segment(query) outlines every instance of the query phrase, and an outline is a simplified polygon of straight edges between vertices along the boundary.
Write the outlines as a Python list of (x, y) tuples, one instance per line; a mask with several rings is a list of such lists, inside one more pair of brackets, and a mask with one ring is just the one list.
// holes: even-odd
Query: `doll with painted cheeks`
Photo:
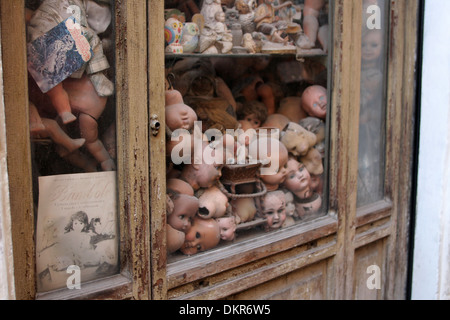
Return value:
[(284, 192), (280, 190), (269, 192), (263, 196), (262, 201), (262, 216), (268, 220), (265, 227), (267, 231), (273, 230), (281, 228), (286, 219), (286, 205), (285, 196)]
[(304, 199), (309, 197), (312, 195), (310, 187), (310, 174), (302, 163), (298, 162), (295, 158), (291, 157), (288, 161), (287, 166), (287, 174), (286, 179), (283, 184), (283, 187), (292, 192), (297, 198)]
[(197, 122), (197, 115), (193, 109), (189, 106), (184, 103), (180, 93), (176, 90), (166, 90), (166, 104), (165, 109), (166, 125), (171, 132), (175, 131), (177, 129), (185, 129), (189, 131), (193, 129), (195, 120)]
[(191, 196), (186, 194), (181, 194), (174, 191), (168, 190), (168, 193), (173, 203), (173, 211), (168, 215), (167, 219), (167, 223), (176, 230), (181, 231), (186, 233), (190, 227), (192, 218), (197, 214), (199, 206), (199, 200), (195, 196)]
[(218, 222), (214, 219), (202, 219), (198, 217), (194, 217), (191, 226), (186, 234), (185, 241), (180, 250), (184, 254), (189, 255), (193, 255), (199, 252), (205, 251), (211, 249), (215, 247), (219, 244), (220, 240), (220, 228)]
[(251, 101), (247, 101), (243, 102), (237, 113), (238, 120), (244, 120), (248, 121), (253, 129), (259, 128), (266, 120), (268, 115), (267, 108), (262, 102), (255, 100)]
[(233, 216), (226, 216), (222, 217), (215, 220), (218, 222), (220, 229), (220, 234), (221, 240), (228, 241), (232, 241), (235, 239), (236, 223), (236, 218)]

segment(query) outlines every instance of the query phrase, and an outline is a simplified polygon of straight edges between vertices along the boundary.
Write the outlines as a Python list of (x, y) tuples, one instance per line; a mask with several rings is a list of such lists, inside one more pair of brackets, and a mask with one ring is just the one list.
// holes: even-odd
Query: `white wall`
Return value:
[(412, 299), (450, 299), (450, 272), (449, 268), (450, 260), (450, 39), (447, 34), (450, 29), (450, 0), (425, 0), (425, 18), (422, 90), (420, 136), (419, 155), (416, 229), (414, 237), (414, 245), (412, 291)]

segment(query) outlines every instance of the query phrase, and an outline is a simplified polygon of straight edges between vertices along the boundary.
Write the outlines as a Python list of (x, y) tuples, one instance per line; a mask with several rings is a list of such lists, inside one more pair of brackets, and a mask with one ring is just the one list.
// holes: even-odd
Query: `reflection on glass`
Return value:
[(364, 0), (361, 58), (361, 80), (359, 146), (358, 189), (357, 205), (361, 206), (375, 202), (383, 198), (384, 164), (384, 117), (385, 117), (383, 84), (385, 81), (385, 47), (384, 12), (385, 4), (383, 0)]
[(52, 0), (26, 0), (27, 57), (29, 76), (30, 133), (32, 142), (34, 195), (37, 210), (36, 237), (37, 290), (41, 292), (69, 286), (68, 278), (71, 277), (70, 285), (80, 285), (80, 282), (101, 278), (118, 272), (118, 250), (116, 196), (115, 111), (114, 92), (113, 47), (114, 39), (112, 23), (112, 1)]
[[(328, 107), (327, 61), (329, 29), (329, 2), (325, 0), (251, 0), (171, 1), (165, 0), (165, 39), (167, 84), (166, 97), (166, 125), (168, 248), (172, 260), (239, 241), (253, 239), (263, 234), (280, 230), (325, 215), (327, 202), (324, 187), (326, 179), (326, 126)], [(216, 165), (205, 163), (214, 149)]]

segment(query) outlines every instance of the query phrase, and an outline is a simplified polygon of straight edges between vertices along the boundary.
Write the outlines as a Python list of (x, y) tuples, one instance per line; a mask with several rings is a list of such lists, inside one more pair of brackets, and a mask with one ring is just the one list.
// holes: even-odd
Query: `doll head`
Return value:
[(314, 148), (310, 148), (312, 149), (309, 149), (306, 155), (300, 158), (300, 162), (304, 164), (308, 172), (313, 175), (321, 175), (324, 171), (322, 160), (322, 156), (320, 152), (316, 149)]
[(174, 178), (169, 178), (171, 179), (167, 179), (166, 185), (167, 189), (173, 190), (174, 191), (180, 194), (184, 194), (192, 196), (194, 196), (194, 191), (193, 189), (187, 182), (180, 179)]
[(277, 113), (276, 114), (272, 114), (268, 116), (265, 122), (263, 123), (262, 127), (271, 127), (279, 129), (280, 133), (290, 122), (289, 118), (284, 115)]
[(266, 120), (268, 115), (267, 110), (265, 104), (257, 100), (251, 101), (245, 101), (242, 105), (238, 112), (237, 116), (239, 120), (247, 120), (251, 125), (251, 127), (255, 129), (261, 126)]
[(236, 218), (233, 216), (226, 216), (216, 219), (219, 225), (220, 229), (220, 236), (221, 240), (227, 241), (231, 241), (235, 239), (236, 223)]
[(202, 190), (201, 194), (198, 193), (199, 204), (198, 215), (201, 218), (205, 219), (214, 218), (218, 218), (224, 216), (229, 205), (227, 197), (218, 187), (214, 186), (207, 189)]
[(221, 171), (224, 163), (224, 159), (214, 159), (215, 153), (217, 151), (222, 152), (222, 156), (224, 156), (223, 150), (215, 150), (206, 142), (202, 142), (202, 152), (200, 159), (195, 158), (189, 164), (185, 164), (182, 170), (179, 178), (190, 184), (195, 191), (201, 188), (209, 188), (216, 184), (222, 175)]
[(298, 124), (290, 121), (288, 125), (285, 129), (282, 134), (281, 141), (286, 147), (291, 154), (295, 156), (299, 156), (306, 155), (309, 149), (315, 145), (317, 140), (316, 135), (308, 131)]
[(178, 104), (166, 105), (165, 110), (166, 124), (171, 131), (175, 131), (177, 129), (181, 129), (192, 130), (194, 126), (194, 122), (197, 121), (197, 115), (193, 109), (187, 105), (183, 103), (176, 103)]
[(303, 199), (307, 198), (311, 196), (310, 181), (311, 181), (309, 173), (303, 164), (299, 162), (294, 158), (291, 157), (288, 161), (287, 166), (287, 171), (288, 171), (285, 182), (283, 183), (283, 187), (290, 191), (299, 198)]
[(281, 228), (286, 219), (286, 209), (285, 196), (283, 191), (278, 190), (270, 192), (263, 196), (261, 204), (262, 204), (262, 212), (263, 218), (267, 219), (266, 229), (272, 230)]
[(323, 174), (317, 175), (312, 175), (311, 173), (310, 178), (311, 176), (310, 183), (310, 187), (313, 193), (317, 193), (320, 195), (322, 195), (323, 191)]
[(167, 219), (167, 223), (175, 229), (179, 231), (185, 232), (189, 229), (191, 225), (191, 221), (198, 211), (199, 205), (199, 200), (194, 196), (184, 194), (180, 194), (169, 190), (168, 193), (173, 202), (174, 207), (172, 213), (168, 215)]
[(322, 119), (326, 119), (327, 107), (327, 89), (319, 85), (314, 85), (309, 87), (303, 92), (302, 97), (302, 107), (305, 112), (310, 116), (316, 117)]
[(294, 202), (294, 198), (293, 194), (289, 191), (283, 190), (284, 194), (285, 194), (286, 208), (286, 216), (295, 217), (297, 216)]
[(383, 50), (383, 35), (382, 31), (377, 29), (372, 29), (374, 30), (369, 30), (364, 33), (362, 40), (361, 56), (362, 58), (362, 67), (376, 67)]
[(284, 182), (286, 175), (286, 166), (288, 158), (288, 152), (283, 143), (275, 139), (267, 137), (262, 137), (250, 143), (249, 148), (249, 155), (252, 159), (260, 161), (263, 164), (260, 170), (260, 178), (265, 185), (268, 191), (273, 191), (278, 189), (279, 185)]
[(212, 219), (202, 219), (198, 217), (194, 217), (192, 224), (185, 237), (185, 241), (180, 250), (187, 255), (192, 255), (202, 251), (205, 251), (213, 248), (217, 246), (220, 240), (220, 229), (219, 225), (216, 220)]
[(242, 198), (232, 199), (230, 202), (232, 208), (232, 212), (233, 214), (236, 218), (236, 222), (238, 223), (242, 223), (250, 221), (255, 217), (257, 209), (256, 208), (255, 203), (253, 198), (250, 198), (244, 197)]
[(296, 199), (295, 203), (296, 209), (297, 214), (300, 219), (305, 219), (312, 215), (316, 213), (320, 210), (322, 203), (322, 198), (319, 194), (315, 193), (310, 197), (305, 199)]
[(168, 224), (167, 225), (167, 232), (166, 237), (167, 247), (167, 251), (168, 253), (172, 253), (176, 251), (181, 248), (181, 247), (185, 241), (185, 233), (181, 231), (179, 231), (175, 229)]

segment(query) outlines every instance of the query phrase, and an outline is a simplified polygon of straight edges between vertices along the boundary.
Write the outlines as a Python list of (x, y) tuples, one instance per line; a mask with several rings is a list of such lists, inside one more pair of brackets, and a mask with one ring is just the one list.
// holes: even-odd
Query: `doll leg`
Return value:
[(60, 146), (57, 147), (56, 150), (60, 156), (72, 165), (79, 168), (83, 169), (86, 172), (97, 172), (97, 164), (95, 160), (89, 157), (78, 150), (76, 150), (73, 152), (69, 153), (64, 147)]
[(52, 103), (63, 123), (67, 124), (76, 120), (76, 118), (71, 112), (71, 107), (69, 102), (69, 98), (67, 93), (64, 89), (62, 83), (59, 84), (47, 92), (48, 97), (49, 96)]
[(56, 143), (66, 148), (69, 153), (74, 151), (80, 148), (85, 142), (84, 138), (77, 139), (73, 139), (69, 137), (66, 133), (59, 125), (55, 120), (44, 118), (42, 118), (42, 122), (46, 128), (46, 132), (51, 139)]
[(96, 119), (85, 113), (80, 113), (79, 118), (81, 136), (86, 139), (86, 148), (95, 159), (100, 163), (103, 170), (108, 171), (115, 170), (115, 166), (114, 162), (105, 148), (102, 142), (98, 137), (98, 125)]
[(30, 101), (29, 104), (29, 122), (30, 132), (33, 134), (37, 134), (45, 132), (45, 126), (42, 122), (42, 120), (35, 105)]

